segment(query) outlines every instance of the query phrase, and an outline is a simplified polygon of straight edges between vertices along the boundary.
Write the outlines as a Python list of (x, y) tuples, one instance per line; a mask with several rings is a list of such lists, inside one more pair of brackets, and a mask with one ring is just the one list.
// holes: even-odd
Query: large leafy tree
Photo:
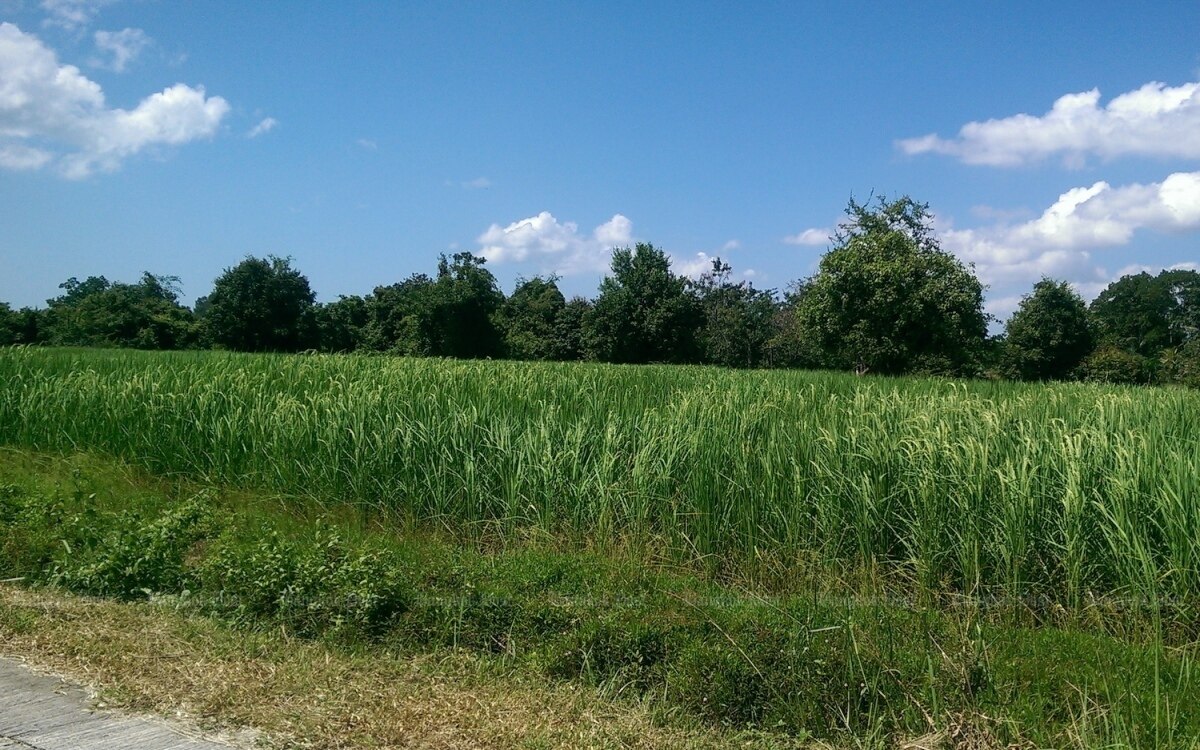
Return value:
[(504, 297), (494, 276), (485, 267), (485, 259), (468, 252), (460, 252), (448, 257), (440, 256), (435, 289), (438, 308), (436, 320), (439, 340), (436, 353), (445, 356), (468, 358), (496, 357), (502, 355), (502, 339), (494, 319), (504, 302)]
[(502, 340), (494, 319), (505, 300), (493, 275), (485, 268), (483, 259), (466, 252), (449, 257), (440, 256), (436, 278), (417, 273), (401, 283), (376, 288), (366, 301), (367, 323), (362, 334), (363, 343), (367, 348), (407, 355), (476, 358), (499, 356), (502, 352)]
[(51, 343), (60, 345), (133, 347), (149, 349), (172, 349), (195, 345), (198, 332), (197, 324), (191, 311), (179, 303), (178, 278), (145, 273), (137, 284), (113, 283), (102, 277), (90, 277), (82, 282), (73, 277), (59, 286), (65, 293), (48, 301), (43, 328), (37, 335)]
[(530, 279), (520, 279), (514, 291), (503, 304), (495, 318), (503, 338), (506, 357), (522, 360), (559, 360), (568, 358), (571, 344), (560, 337), (559, 323), (566, 310), (567, 303), (554, 278), (535, 277)]
[(1071, 376), (1093, 349), (1094, 337), (1085, 303), (1067, 282), (1043, 279), (1034, 286), (1033, 291), (1024, 297), (1006, 327), (1004, 362), (1007, 375), (1026, 380), (1062, 379)]
[(710, 270), (692, 284), (700, 305), (700, 326), (697, 336), (702, 360), (707, 363), (731, 367), (760, 367), (766, 359), (768, 343), (773, 335), (773, 320), (777, 309), (773, 293), (755, 289), (748, 281), (736, 282), (732, 281), (732, 266), (716, 257)]
[(823, 257), (817, 274), (808, 281), (796, 309), (795, 325), (823, 366), (887, 374), (913, 372), (966, 375), (977, 371), (987, 331), (988, 316), (983, 311), (983, 287), (971, 270), (939, 246), (931, 228), (928, 207), (906, 196), (892, 202), (881, 198), (861, 205), (852, 199), (846, 211), (848, 218), (837, 231), (834, 247)]
[(291, 259), (274, 256), (259, 258), (249, 256), (235, 266), (228, 268), (216, 279), (212, 293), (197, 302), (197, 311), (201, 317), (205, 334), (211, 343), (230, 350), (255, 352), (266, 351), (289, 352), (302, 350), (313, 345), (313, 310), (315, 296), (306, 277), (293, 267)]
[(1146, 357), (1157, 357), (1166, 349), (1178, 346), (1195, 335), (1200, 324), (1200, 273), (1188, 270), (1173, 270), (1153, 276), (1145, 272), (1124, 276), (1104, 289), (1091, 304), (1091, 312), (1100, 338), (1105, 344)]
[(669, 259), (663, 251), (648, 243), (638, 243), (635, 248), (614, 249), (611, 263), (611, 273), (601, 282), (599, 295), (584, 322), (585, 345), (590, 358), (617, 363), (690, 362), (696, 359), (696, 332), (699, 322), (699, 308), (695, 297), (689, 292), (687, 279), (672, 272)]
[(584, 327), (593, 305), (591, 301), (581, 296), (575, 296), (566, 302), (556, 321), (554, 334), (561, 359), (568, 360), (578, 360), (586, 357), (586, 351), (584, 335)]
[(6, 346), (19, 343), (22, 343), (20, 333), (20, 322), (19, 313), (13, 310), (8, 303), (0, 302), (0, 346)]
[(351, 352), (361, 347), (363, 343), (364, 331), (368, 322), (368, 310), (366, 300), (359, 296), (346, 296), (342, 295), (336, 302), (315, 305), (313, 315), (317, 345), (322, 352)]
[(427, 356), (434, 353), (437, 320), (436, 290), (433, 280), (425, 274), (415, 274), (404, 281), (394, 284), (376, 287), (366, 299), (367, 323), (362, 334), (362, 346), (375, 351), (386, 351), (404, 355)]

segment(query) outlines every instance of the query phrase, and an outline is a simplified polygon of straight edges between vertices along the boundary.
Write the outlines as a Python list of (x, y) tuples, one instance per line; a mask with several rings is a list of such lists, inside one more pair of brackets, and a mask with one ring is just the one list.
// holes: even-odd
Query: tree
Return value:
[(1184, 284), (1172, 284), (1173, 279), (1183, 283), (1184, 278), (1171, 279), (1166, 271), (1156, 277), (1143, 272), (1124, 276), (1104, 289), (1091, 304), (1091, 311), (1100, 340), (1109, 345), (1147, 357), (1156, 357), (1165, 349), (1182, 344), (1184, 333), (1179, 311)]
[(147, 349), (172, 349), (192, 346), (197, 340), (198, 328), (193, 313), (179, 303), (179, 278), (171, 276), (157, 276), (146, 272), (137, 284), (112, 283), (103, 277), (90, 277), (82, 283), (73, 277), (60, 286), (66, 293), (49, 301), (44, 320), (44, 330), (37, 334), (56, 345), (133, 347)]
[(502, 356), (502, 337), (494, 322), (495, 315), (504, 303), (504, 297), (494, 276), (485, 267), (486, 260), (469, 252), (459, 252), (448, 258), (444, 254), (439, 258), (438, 273), (435, 285), (437, 312), (436, 316), (438, 339), (435, 354), (463, 358), (481, 358)]
[(1094, 339), (1086, 305), (1082, 299), (1065, 281), (1059, 282), (1044, 278), (1034, 286), (1032, 293), (1024, 297), (1006, 327), (1005, 358), (1005, 371), (1009, 376), (1027, 380), (1061, 379), (1070, 376), (1093, 349)]
[(366, 299), (367, 322), (362, 334), (362, 345), (370, 350), (415, 356), (428, 356), (434, 354), (437, 307), (434, 281), (425, 274), (414, 274), (403, 282), (377, 287)]
[(766, 359), (770, 367), (811, 368), (821, 367), (822, 357), (812, 332), (802, 327), (799, 310), (801, 302), (810, 285), (810, 279), (792, 281), (785, 291), (781, 302), (777, 304), (770, 323), (771, 333), (766, 345)]
[(1086, 381), (1121, 384), (1143, 384), (1149, 382), (1152, 376), (1152, 370), (1148, 358), (1133, 352), (1110, 345), (1104, 345), (1087, 356), (1080, 366), (1080, 374)]
[(576, 296), (567, 301), (556, 321), (555, 328), (555, 336), (560, 355), (563, 360), (579, 360), (585, 357), (586, 350), (584, 340), (584, 326), (593, 306), (591, 301), (581, 296)]
[(695, 333), (699, 323), (699, 312), (696, 300), (689, 292), (687, 280), (671, 272), (669, 259), (664, 252), (648, 243), (638, 243), (635, 248), (614, 249), (610, 273), (601, 283), (599, 295), (584, 321), (585, 347), (590, 358), (615, 363), (690, 362), (696, 359)]
[(949, 253), (941, 250), (930, 226), (928, 207), (906, 196), (892, 202), (880, 197), (875, 203), (859, 204), (852, 199), (846, 211), (849, 219), (838, 228), (834, 247), (822, 258), (818, 273), (808, 282), (796, 310), (795, 323), (824, 367), (890, 374), (913, 372), (964, 375), (976, 374), (987, 331), (988, 317), (983, 311), (983, 287), (971, 271)]
[(313, 342), (313, 325), (312, 312), (315, 296), (306, 277), (293, 267), (291, 258), (269, 256), (264, 259), (248, 256), (233, 268), (227, 268), (215, 281), (213, 290), (208, 296), (197, 301), (197, 310), (201, 315), (205, 335), (213, 344), (236, 351), (260, 352), (264, 351), (293, 352), (308, 348)]
[(366, 300), (358, 296), (343, 296), (335, 302), (315, 305), (313, 312), (317, 348), (324, 352), (351, 352), (363, 346), (364, 331), (369, 320)]
[(18, 313), (12, 309), (8, 303), (0, 302), (0, 346), (7, 346), (22, 342), (20, 340), (19, 331), (20, 327)]
[(440, 256), (436, 278), (417, 273), (399, 284), (376, 288), (366, 301), (367, 323), (362, 335), (364, 345), (370, 349), (406, 355), (475, 358), (501, 356), (502, 340), (494, 319), (505, 300), (494, 277), (484, 266), (485, 260), (463, 251), (449, 258)]
[(717, 257), (712, 262), (711, 270), (691, 284), (700, 302), (700, 326), (697, 336), (702, 362), (730, 367), (758, 367), (765, 363), (768, 345), (773, 333), (772, 327), (776, 306), (773, 294), (755, 289), (746, 281), (736, 283), (732, 282), (732, 267)]
[(556, 277), (546, 278), (519, 279), (516, 287), (497, 313), (496, 322), (504, 342), (505, 355), (510, 358), (522, 360), (559, 360), (567, 358), (570, 345), (560, 338), (559, 321), (566, 309), (567, 303), (556, 282)]

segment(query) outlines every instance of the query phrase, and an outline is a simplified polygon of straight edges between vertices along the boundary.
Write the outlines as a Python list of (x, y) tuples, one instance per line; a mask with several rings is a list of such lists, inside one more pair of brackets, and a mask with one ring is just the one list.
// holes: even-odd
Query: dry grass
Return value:
[(464, 654), (405, 656), (378, 651), (356, 656), (315, 643), (291, 640), (283, 633), (264, 634), (233, 631), (207, 620), (184, 616), (162, 606), (118, 604), (0, 585), (0, 653), (92, 686), (108, 705), (189, 719), (210, 728), (259, 730), (261, 743), (277, 748), (700, 748), (762, 746), (764, 738), (664, 726), (643, 706), (610, 701), (585, 688), (547, 683), (500, 669)]

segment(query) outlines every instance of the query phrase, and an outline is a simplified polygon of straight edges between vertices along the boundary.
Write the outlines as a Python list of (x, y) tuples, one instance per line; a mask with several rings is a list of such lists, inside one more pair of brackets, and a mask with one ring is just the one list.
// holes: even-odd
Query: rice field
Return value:
[(596, 540), (641, 540), (692, 558), (744, 561), (762, 558), (896, 571), (925, 590), (976, 595), (1042, 596), (1072, 608), (1099, 596), (1131, 595), (1191, 601), (1200, 593), (1200, 393), (1184, 390), (875, 378), (826, 373), (331, 356), (21, 349), (0, 349), (0, 443), (45, 451), (95, 450), (159, 472), (388, 511), (422, 522), (573, 534)]

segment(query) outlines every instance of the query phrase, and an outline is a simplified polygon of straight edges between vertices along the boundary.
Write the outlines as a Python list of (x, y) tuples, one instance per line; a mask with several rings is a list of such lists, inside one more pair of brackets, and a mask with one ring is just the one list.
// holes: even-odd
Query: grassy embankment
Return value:
[(106, 487), (114, 464), (94, 458), (69, 481), (43, 463), (11, 459), (3, 563), (10, 573), (88, 593), (129, 599), (164, 592), (193, 610), (253, 629), (274, 628), (355, 648), (387, 648), (409, 653), (464, 649), (520, 672), (585, 684), (654, 707), (657, 718), (867, 745), (939, 731), (1047, 746), (1196, 746), (1199, 694), (1191, 673), (1197, 565), (1197, 395), (1188, 392), (878, 380), (800, 373), (736, 373), (694, 368), (625, 368), (371, 359), (20, 351), (0, 354), (0, 442), (52, 451), (89, 448), (177, 479)]

